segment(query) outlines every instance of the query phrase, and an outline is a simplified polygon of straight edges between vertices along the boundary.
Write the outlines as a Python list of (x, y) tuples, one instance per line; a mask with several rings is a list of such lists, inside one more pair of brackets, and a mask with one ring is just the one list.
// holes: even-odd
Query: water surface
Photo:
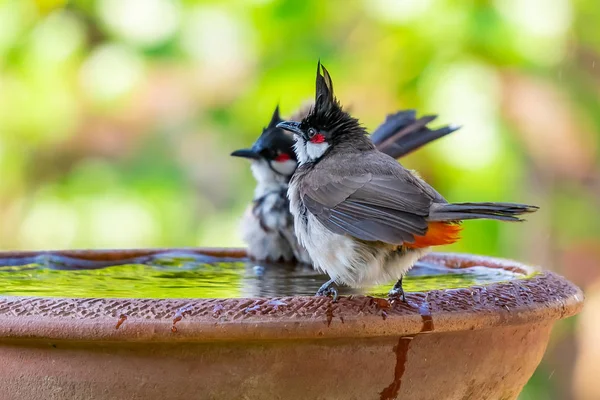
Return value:
[[(47, 254), (25, 259), (0, 259), (0, 295), (61, 297), (148, 298), (220, 298), (313, 295), (328, 278), (307, 266), (263, 263), (258, 263), (247, 260), (222, 259), (190, 253), (175, 252), (136, 258), (119, 265), (109, 265), (105, 262), (79, 260), (62, 256)], [(460, 288), (522, 278), (526, 276), (508, 271), (483, 267), (474, 267), (463, 269), (448, 269), (440, 265), (420, 262), (412, 269), (404, 280), (405, 292), (450, 288)], [(383, 297), (394, 283), (367, 289), (366, 293)], [(340, 294), (362, 293), (355, 289), (341, 288)]]

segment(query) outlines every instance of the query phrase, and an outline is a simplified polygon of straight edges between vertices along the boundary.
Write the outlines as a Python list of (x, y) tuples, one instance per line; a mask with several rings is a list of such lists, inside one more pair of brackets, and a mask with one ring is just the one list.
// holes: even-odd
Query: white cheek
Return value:
[(288, 160), (281, 162), (273, 161), (271, 164), (274, 170), (275, 170), (279, 173), (286, 176), (292, 175), (295, 170), (297, 166), (296, 162), (293, 160)]
[(313, 160), (320, 158), (326, 151), (329, 147), (329, 144), (325, 142), (323, 143), (313, 143), (307, 142), (306, 145), (306, 152), (309, 158)]
[(251, 165), (251, 170), (255, 179), (259, 182), (264, 182), (271, 181), (275, 180), (274, 172), (271, 169), (266, 161), (262, 160), (254, 160)]
[(309, 159), (306, 150), (306, 144), (304, 140), (298, 135), (294, 135), (294, 137), (296, 141), (294, 145), (294, 150), (298, 159), (299, 164), (303, 164), (309, 161)]

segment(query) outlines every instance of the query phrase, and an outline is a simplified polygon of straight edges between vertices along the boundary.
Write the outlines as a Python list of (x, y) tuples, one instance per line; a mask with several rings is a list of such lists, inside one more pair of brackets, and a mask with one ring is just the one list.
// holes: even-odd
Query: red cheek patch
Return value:
[(325, 141), (325, 137), (323, 134), (317, 133), (310, 139), (310, 142), (315, 144), (324, 143)]
[(284, 153), (280, 153), (275, 159), (276, 162), (284, 162), (290, 160), (291, 158), (288, 154)]

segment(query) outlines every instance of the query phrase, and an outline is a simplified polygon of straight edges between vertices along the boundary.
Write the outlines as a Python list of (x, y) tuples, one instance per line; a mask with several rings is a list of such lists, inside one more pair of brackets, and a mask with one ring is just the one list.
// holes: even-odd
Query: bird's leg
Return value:
[(332, 296), (334, 302), (337, 302), (338, 296), (338, 292), (336, 288), (332, 286), (336, 282), (333, 278), (322, 285), (319, 289), (316, 294), (316, 296)]
[(404, 277), (401, 277), (389, 292), (388, 295), (391, 298), (400, 298), (403, 302), (407, 303), (404, 291), (402, 286), (403, 278)]

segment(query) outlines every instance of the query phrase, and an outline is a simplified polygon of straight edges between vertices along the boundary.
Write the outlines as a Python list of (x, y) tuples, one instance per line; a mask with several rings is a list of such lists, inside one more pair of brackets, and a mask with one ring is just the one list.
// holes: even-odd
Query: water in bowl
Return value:
[[(30, 258), (16, 259), (0, 259), (0, 295), (11, 296), (77, 297), (84, 298), (224, 298), (289, 296), (298, 295), (313, 295), (328, 278), (308, 266), (253, 262), (245, 259), (224, 259), (201, 255), (194, 253), (166, 253), (117, 262), (86, 261), (54, 254), (44, 254)], [(460, 269), (450, 269), (438, 264), (420, 262), (412, 269), (404, 280), (404, 288), (407, 292), (466, 287), (524, 278), (525, 275), (501, 269), (478, 266)], [(361, 293), (384, 296), (394, 283), (371, 288)], [(340, 294), (361, 294), (360, 290), (341, 287)]]

